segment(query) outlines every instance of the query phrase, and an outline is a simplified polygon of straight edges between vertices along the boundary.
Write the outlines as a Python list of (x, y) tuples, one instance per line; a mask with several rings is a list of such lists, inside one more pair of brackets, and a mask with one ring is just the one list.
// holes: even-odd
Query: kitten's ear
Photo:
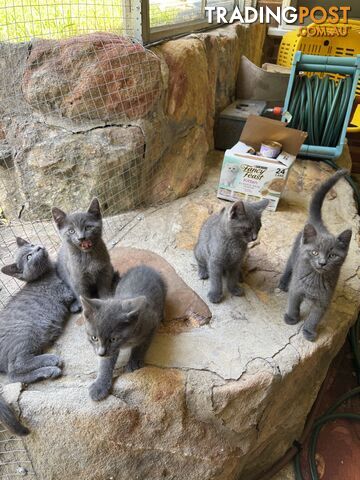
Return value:
[(242, 215), (245, 215), (245, 209), (243, 201), (240, 200), (240, 201), (235, 202), (230, 209), (229, 214), (229, 218), (232, 219)]
[(303, 241), (303, 243), (306, 244), (311, 243), (316, 238), (317, 234), (316, 230), (314, 226), (310, 224), (306, 224), (303, 231), (303, 237), (302, 235)]
[(146, 304), (146, 297), (144, 296), (140, 296), (135, 298), (127, 300), (123, 302), (123, 308), (127, 313), (127, 318), (129, 322), (132, 322), (137, 320), (141, 311), (145, 308)]
[(337, 237), (338, 242), (340, 243), (344, 250), (347, 250), (349, 246), (351, 240), (352, 234), (352, 230), (350, 229), (348, 229), (344, 231)]
[(261, 200), (252, 204), (252, 206), (261, 212), (265, 210), (269, 203), (269, 201), (268, 199), (264, 199), (262, 200)]
[(87, 211), (87, 212), (91, 214), (95, 217), (99, 219), (101, 218), (101, 210), (99, 201), (96, 197), (92, 199), (92, 200)]
[(101, 305), (101, 300), (95, 299), (90, 299), (86, 297), (80, 296), (80, 300), (83, 308), (84, 315), (87, 319), (91, 318), (94, 313), (98, 310)]
[(23, 239), (20, 237), (16, 237), (16, 241), (17, 245), (19, 248), (25, 245), (29, 245), (29, 242), (24, 239)]
[(56, 207), (53, 207), (52, 210), (52, 215), (55, 222), (58, 228), (61, 228), (63, 225), (65, 221), (66, 217), (66, 213)]
[(22, 274), (23, 272), (17, 267), (16, 263), (14, 263), (2, 267), (1, 270), (1, 272), (7, 275), (20, 279), (22, 278)]

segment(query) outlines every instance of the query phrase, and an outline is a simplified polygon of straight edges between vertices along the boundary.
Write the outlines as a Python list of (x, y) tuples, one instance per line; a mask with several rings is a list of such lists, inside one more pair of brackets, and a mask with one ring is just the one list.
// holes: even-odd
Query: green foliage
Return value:
[[(15, 42), (27, 41), (32, 38), (40, 37), (45, 38), (62, 38), (79, 35), (93, 31), (102, 31), (118, 33), (124, 33), (124, 23), (123, 0), (0, 0), (0, 41), (11, 41)], [(150, 23), (152, 27), (174, 24), (180, 21), (193, 20), (195, 12), (184, 2), (180, 8), (172, 5), (163, 9), (150, 1)]]
[(0, 41), (27, 41), (33, 37), (60, 38), (77, 35), (94, 31), (109, 31), (120, 34), (123, 30), (123, 23), (122, 0), (6, 0), (2, 0), (0, 10)]
[(161, 10), (158, 4), (150, 4), (150, 25), (153, 27), (172, 24), (178, 15), (182, 9), (173, 7), (170, 9)]

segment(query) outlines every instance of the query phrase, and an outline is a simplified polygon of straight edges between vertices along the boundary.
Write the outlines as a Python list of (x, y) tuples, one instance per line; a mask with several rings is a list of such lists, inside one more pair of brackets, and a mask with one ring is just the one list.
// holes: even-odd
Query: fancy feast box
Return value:
[(269, 199), (268, 209), (275, 211), (285, 186), (289, 171), (296, 158), (296, 156), (307, 136), (308, 133), (286, 127), (285, 123), (267, 118), (251, 115), (248, 119), (241, 134), (240, 141), (230, 149), (226, 150), (223, 162), (217, 196), (222, 199), (233, 201), (241, 199), (249, 201), (256, 201), (262, 198)]

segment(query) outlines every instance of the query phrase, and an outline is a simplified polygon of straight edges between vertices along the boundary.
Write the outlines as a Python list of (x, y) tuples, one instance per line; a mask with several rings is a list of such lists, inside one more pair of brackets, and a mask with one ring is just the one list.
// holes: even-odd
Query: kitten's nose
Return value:
[(104, 347), (99, 347), (98, 352), (97, 350), (98, 355), (102, 357), (104, 356), (106, 352)]
[(78, 239), (80, 242), (85, 241), (85, 237), (79, 237)]
[(319, 265), (323, 267), (324, 266), (325, 266), (327, 262), (326, 261), (325, 259), (319, 259), (318, 261)]

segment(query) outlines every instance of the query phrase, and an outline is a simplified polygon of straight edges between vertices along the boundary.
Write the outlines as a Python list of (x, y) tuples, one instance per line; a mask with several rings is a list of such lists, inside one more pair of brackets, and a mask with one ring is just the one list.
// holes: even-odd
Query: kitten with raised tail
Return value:
[[(57, 276), (55, 268), (49, 257), (48, 253), (44, 247), (31, 244), (22, 238), (16, 238), (18, 250), (13, 264), (2, 267), (0, 271), (27, 283), (14, 295), (0, 313), (0, 371), (8, 374), (10, 382), (32, 383), (42, 379), (57, 378), (62, 374), (62, 360), (56, 355), (43, 353), (62, 332), (69, 314), (69, 308), (75, 298), (72, 292), (62, 280)], [(28, 430), (19, 423), (7, 404), (0, 397), (0, 420), (13, 432), (20, 435), (28, 434)]]
[(317, 328), (331, 302), (341, 269), (347, 255), (352, 234), (350, 228), (337, 235), (331, 234), (324, 225), (321, 213), (322, 206), (326, 195), (339, 179), (350, 172), (346, 170), (339, 170), (327, 180), (321, 184), (313, 196), (310, 205), (308, 220), (303, 230), (297, 236), (278, 287), (284, 291), (289, 291), (288, 306), (284, 319), (287, 324), (293, 325), (300, 321), (300, 306), (304, 299), (310, 302), (311, 306), (310, 312), (304, 323), (303, 334), (307, 340), (314, 341), (317, 336)]
[(107, 248), (102, 238), (102, 215), (98, 199), (94, 198), (91, 202), (87, 211), (68, 214), (56, 207), (52, 207), (52, 214), (62, 240), (62, 244), (58, 254), (57, 267), (59, 275), (72, 290), (76, 299), (70, 310), (75, 313), (81, 310), (80, 296), (105, 298), (111, 295), (114, 289), (114, 285), (118, 280), (118, 275), (113, 269)]
[(218, 303), (222, 300), (223, 294), (222, 276), (226, 274), (228, 291), (232, 294), (241, 297), (244, 293), (238, 282), (242, 280), (241, 267), (249, 243), (256, 240), (261, 226), (261, 216), (270, 201), (265, 199), (260, 201), (252, 203), (241, 201), (234, 202), (230, 207), (224, 208), (218, 213), (214, 214), (207, 219), (201, 228), (198, 240), (194, 250), (195, 257), (198, 264), (199, 279), (210, 279), (210, 290), (207, 296), (211, 302)]
[(118, 283), (114, 297), (106, 300), (92, 299), (81, 297), (84, 313), (87, 336), (94, 349), (95, 353), (99, 356), (99, 371), (96, 379), (89, 389), (90, 397), (95, 401), (101, 400), (108, 396), (112, 385), (113, 371), (120, 351), (131, 348), (131, 354), (125, 370), (132, 371), (141, 368), (144, 364), (144, 358), (155, 332), (163, 318), (166, 293), (166, 285), (161, 275), (155, 270), (147, 266), (139, 266), (130, 269)]

